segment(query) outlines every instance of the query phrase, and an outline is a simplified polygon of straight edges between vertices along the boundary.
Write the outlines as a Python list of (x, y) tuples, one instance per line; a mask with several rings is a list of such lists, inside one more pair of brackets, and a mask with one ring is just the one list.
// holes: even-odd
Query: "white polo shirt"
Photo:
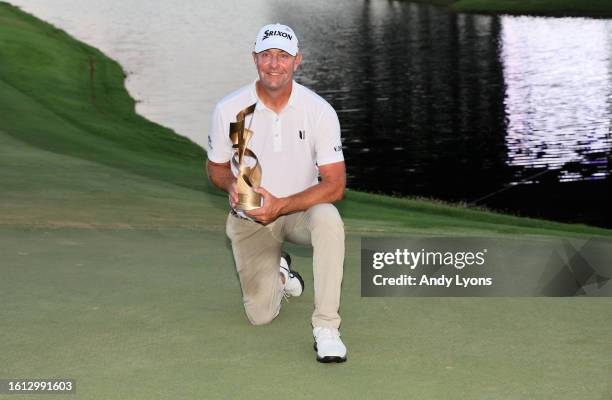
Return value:
[(230, 122), (236, 122), (236, 113), (257, 102), (254, 113), (246, 117), (245, 126), (254, 132), (248, 146), (257, 156), (262, 169), (262, 181), (261, 186), (277, 197), (285, 197), (302, 191), (318, 183), (318, 166), (343, 161), (343, 156), (339, 121), (335, 111), (324, 99), (305, 87), (293, 81), (292, 91), (287, 106), (278, 114), (265, 106), (258, 98), (254, 82), (228, 95), (217, 104), (213, 113), (208, 138), (208, 160), (217, 163), (224, 163), (230, 161), (232, 154), (232, 143), (229, 137)]

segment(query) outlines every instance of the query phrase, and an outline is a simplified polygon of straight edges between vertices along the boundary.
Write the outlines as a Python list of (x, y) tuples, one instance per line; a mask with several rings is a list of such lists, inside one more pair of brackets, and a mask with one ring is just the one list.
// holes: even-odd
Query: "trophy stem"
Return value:
[[(242, 210), (250, 210), (261, 207), (261, 202), (262, 196), (252, 189), (260, 187), (262, 175), (262, 170), (257, 157), (254, 152), (247, 147), (250, 140), (254, 133), (249, 129), (245, 127), (245, 118), (254, 112), (256, 103), (242, 110), (237, 114), (235, 123), (230, 123), (230, 130), (229, 135), (235, 151), (232, 157), (232, 164), (238, 170), (237, 183), (237, 189), (239, 200), (235, 207)], [(250, 167), (245, 164), (245, 156), (254, 160), (254, 165)]]

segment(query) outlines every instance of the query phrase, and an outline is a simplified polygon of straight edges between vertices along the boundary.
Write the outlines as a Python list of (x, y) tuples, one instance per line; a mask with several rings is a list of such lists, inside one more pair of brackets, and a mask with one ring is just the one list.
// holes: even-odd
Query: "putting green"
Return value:
[[(323, 398), (512, 399), (610, 398), (612, 316), (610, 299), (518, 299), (360, 298), (360, 239), (363, 235), (454, 234), (495, 235), (611, 235), (609, 230), (518, 218), (431, 203), (350, 192), (341, 207), (347, 226), (347, 255), (342, 305), (343, 337), (349, 349), (349, 362), (341, 365), (322, 365), (315, 361), (309, 324), (313, 299), (310, 249), (289, 245), (297, 269), (303, 272), (307, 287), (304, 295), (284, 304), (280, 316), (269, 326), (251, 327), (242, 313), (240, 291), (224, 229), (227, 198), (209, 186), (202, 171), (202, 155), (195, 145), (134, 114), (133, 103), (123, 88), (120, 68), (100, 53), (44, 23), (0, 3), (0, 296), (0, 378), (69, 377), (77, 380), (77, 395), (49, 398), (116, 399)], [(93, 60), (96, 72), (91, 80), (88, 66)], [(40, 396), (4, 396), (8, 398), (36, 398)]]

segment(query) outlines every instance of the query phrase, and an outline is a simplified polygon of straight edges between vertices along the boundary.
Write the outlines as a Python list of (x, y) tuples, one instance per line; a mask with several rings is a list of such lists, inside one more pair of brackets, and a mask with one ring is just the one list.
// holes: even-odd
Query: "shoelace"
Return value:
[(340, 337), (340, 335), (339, 331), (328, 328), (322, 328), (317, 332), (316, 337), (317, 342), (324, 340), (333, 340)]
[[(281, 269), (287, 271), (287, 276), (285, 276), (285, 282), (284, 286), (288, 283), (289, 279), (293, 278), (294, 276), (290, 270), (286, 268), (281, 266)], [(282, 295), (286, 302), (288, 303), (290, 302), (289, 299), (291, 296), (287, 294), (283, 287)]]

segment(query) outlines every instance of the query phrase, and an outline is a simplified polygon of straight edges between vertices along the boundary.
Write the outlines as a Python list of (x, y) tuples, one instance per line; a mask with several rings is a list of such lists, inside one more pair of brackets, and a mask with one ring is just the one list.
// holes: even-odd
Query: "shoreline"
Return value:
[(407, 0), (411, 2), (434, 5), (435, 6), (444, 7), (451, 11), (461, 13), (495, 15), (530, 16), (553, 17), (596, 18), (612, 18), (612, 3), (599, 0), (588, 2), (583, 2), (579, 0), (545, 0), (527, 1), (505, 0)]
[[(63, 377), (79, 384), (76, 398), (149, 400), (158, 398), (270, 400), (286, 392), (290, 381), (298, 399), (315, 397), (318, 392), (337, 399), (366, 397), (435, 399), (472, 398), (600, 398), (609, 392), (609, 364), (612, 298), (562, 297), (362, 297), (362, 261), (363, 237), (485, 237), (490, 240), (563, 241), (570, 235), (584, 241), (598, 235), (611, 242), (612, 230), (520, 218), (422, 201), (349, 191), (341, 206), (345, 224), (346, 246), (342, 288), (342, 332), (351, 352), (348, 364), (333, 366), (316, 363), (310, 324), (314, 293), (311, 248), (289, 244), (285, 247), (306, 282), (306, 293), (283, 303), (279, 317), (271, 324), (253, 328), (246, 318), (230, 245), (224, 231), (228, 214), (227, 196), (208, 184), (199, 147), (163, 127), (138, 116), (123, 84), (125, 76), (119, 65), (95, 49), (36, 18), (0, 3), (0, 228), (1, 316), (7, 328), (0, 330), (1, 376), (11, 380), (20, 377)], [(526, 281), (519, 268), (507, 272), (515, 284)]]
[[(0, 130), (33, 147), (64, 155), (94, 162), (158, 181), (201, 192), (214, 204), (221, 208), (225, 202), (223, 194), (209, 183), (203, 168), (205, 153), (198, 145), (166, 128), (146, 119), (135, 112), (135, 102), (125, 88), (125, 73), (120, 65), (96, 49), (71, 37), (63, 31), (7, 3), (0, 3), (0, 16), (4, 21), (0, 36), (15, 38), (0, 47), (0, 56), (6, 61), (0, 73), (0, 81), (7, 86), (0, 96), (0, 106), (6, 116), (0, 123)], [(612, 230), (579, 224), (569, 224), (514, 216), (428, 201), (371, 194), (347, 190), (345, 201), (339, 202), (338, 207), (344, 217), (358, 221), (360, 225), (389, 226), (389, 232), (420, 229), (508, 233), (564, 235), (568, 234), (612, 236)], [(201, 215), (205, 220), (213, 215)]]

